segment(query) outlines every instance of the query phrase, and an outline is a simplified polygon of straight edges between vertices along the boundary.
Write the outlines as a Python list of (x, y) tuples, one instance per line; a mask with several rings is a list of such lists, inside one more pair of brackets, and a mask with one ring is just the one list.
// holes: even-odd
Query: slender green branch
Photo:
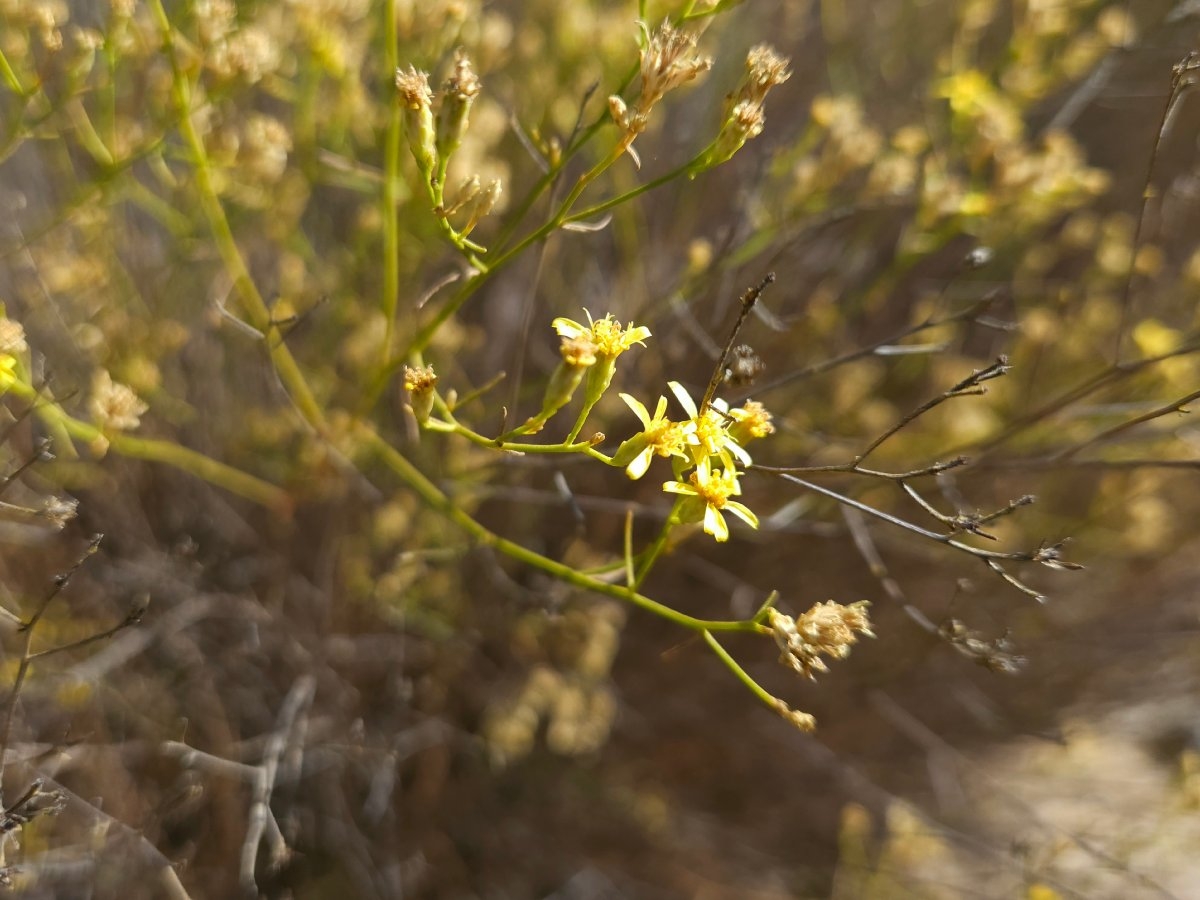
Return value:
[(611, 584), (585, 575), (569, 566), (546, 557), (510, 540), (500, 537), (472, 518), (431, 482), (403, 455), (374, 432), (367, 431), (366, 443), (384, 464), (428, 504), (482, 544), (578, 588), (629, 602), (637, 607), (688, 629), (697, 631), (758, 632), (763, 628), (751, 621), (717, 621), (697, 619), (651, 599), (621, 585)]
[(35, 405), (37, 413), (52, 429), (61, 431), (70, 437), (89, 444), (106, 440), (111, 448), (123, 456), (168, 464), (252, 501), (276, 509), (287, 510), (292, 502), (286, 491), (247, 473), (170, 441), (137, 437), (120, 432), (105, 432), (93, 425), (70, 416), (56, 403), (27, 383), (16, 381), (8, 389), (14, 394)]
[(710, 630), (704, 629), (701, 633), (709, 647), (737, 678), (744, 685), (760, 700), (772, 710), (778, 713), (780, 709), (780, 701), (761, 686), (747, 673), (717, 640)]
[(159, 25), (166, 53), (171, 63), (172, 75), (172, 93), (179, 115), (179, 127), (190, 156), (200, 200), (222, 260), (233, 281), (250, 324), (265, 335), (268, 351), (277, 373), (303, 418), (318, 431), (324, 431), (324, 413), (284, 341), (271, 339), (275, 333), (269, 308), (259, 292), (240, 252), (214, 185), (204, 144), (192, 121), (190, 84), (179, 60), (173, 28), (167, 16), (161, 0), (150, 0), (151, 9)]
[[(384, 153), (384, 170), (381, 201), (383, 206), (383, 243), (381, 308), (385, 319), (385, 333), (381, 350), (380, 367), (384, 368), (390, 356), (393, 343), (399, 291), (399, 186), (403, 108), (396, 98), (392, 98), (388, 108)], [(399, 65), (396, 26), (396, 0), (385, 0), (383, 37), (385, 45), (386, 70), (389, 78), (394, 77)]]
[(634, 199), (671, 181), (686, 175), (693, 166), (697, 163), (702, 156), (698, 156), (688, 162), (658, 177), (620, 194), (578, 212), (570, 214), (564, 218), (564, 224), (585, 221), (600, 215), (609, 210)]
[(682, 502), (680, 499), (676, 499), (670, 515), (668, 516), (655, 540), (641, 557), (639, 565), (631, 586), (635, 590), (641, 587), (651, 570), (663, 551), (667, 548), (670, 536), (677, 522), (676, 515)]
[(19, 97), (26, 98), (30, 93), (21, 82), (19, 77), (12, 68), (5, 54), (0, 49), (0, 76), (13, 92)]

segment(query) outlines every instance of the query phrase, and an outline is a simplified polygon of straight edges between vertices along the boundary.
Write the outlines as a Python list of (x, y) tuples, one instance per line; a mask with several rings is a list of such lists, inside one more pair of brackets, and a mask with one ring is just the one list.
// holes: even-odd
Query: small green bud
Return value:
[(438, 158), (432, 108), (433, 95), (429, 85), (428, 75), (410, 66), (409, 71), (397, 70), (395, 80), (400, 102), (404, 105), (406, 133), (412, 153), (422, 174), (429, 178), (435, 172)]
[(595, 346), (586, 335), (573, 338), (563, 338), (560, 349), (562, 361), (551, 377), (544, 395), (542, 407), (538, 414), (527, 421), (521, 430), (526, 433), (537, 433), (548, 420), (570, 401), (582, 380), (584, 373), (596, 363)]
[(404, 374), (404, 389), (409, 394), (411, 408), (419, 424), (424, 425), (429, 420), (433, 407), (435, 395), (435, 389), (438, 378), (431, 365), (420, 368), (412, 368), (406, 366)]
[(476, 96), (481, 92), (482, 85), (471, 64), (469, 57), (461, 49), (456, 53), (454, 72), (444, 85), (442, 102), (437, 121), (436, 149), (441, 160), (447, 160), (459, 147), (468, 126), (470, 109)]

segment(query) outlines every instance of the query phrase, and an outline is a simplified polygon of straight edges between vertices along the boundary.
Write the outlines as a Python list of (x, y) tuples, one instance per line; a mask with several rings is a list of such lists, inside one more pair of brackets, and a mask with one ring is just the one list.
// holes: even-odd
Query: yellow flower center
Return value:
[(592, 339), (599, 355), (613, 357), (628, 349), (628, 342), (625, 335), (625, 331), (618, 322), (607, 317), (592, 322)]
[(719, 470), (711, 473), (707, 479), (701, 479), (699, 469), (690, 475), (690, 482), (699, 497), (704, 500), (706, 504), (719, 509), (723, 508), (729, 497), (737, 491), (736, 472)]

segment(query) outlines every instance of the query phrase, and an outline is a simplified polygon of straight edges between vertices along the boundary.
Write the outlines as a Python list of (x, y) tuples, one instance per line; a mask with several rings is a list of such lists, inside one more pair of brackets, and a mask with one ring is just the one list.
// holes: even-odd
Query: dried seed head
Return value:
[(588, 335), (581, 334), (573, 337), (563, 336), (560, 345), (560, 353), (564, 362), (569, 366), (575, 368), (584, 368), (595, 364), (597, 351), (596, 345)]
[(789, 707), (784, 701), (776, 699), (774, 707), (777, 713), (801, 731), (809, 733), (816, 729), (816, 720), (812, 715)]
[(437, 149), (432, 107), (433, 97), (427, 74), (410, 66), (408, 71), (397, 70), (395, 80), (399, 101), (404, 106), (406, 131), (410, 147), (420, 169), (427, 177), (435, 170), (437, 158)]
[(640, 55), (640, 94), (633, 107), (629, 108), (620, 97), (609, 97), (610, 114), (625, 132), (629, 141), (646, 128), (650, 112), (666, 93), (694, 79), (711, 67), (713, 59), (695, 54), (697, 38), (695, 34), (677, 29), (665, 20), (655, 31), (647, 36), (646, 45)]
[(725, 117), (719, 134), (704, 162), (706, 168), (728, 161), (749, 140), (759, 135), (764, 127), (765, 117), (763, 106), (766, 96), (771, 88), (788, 80), (791, 74), (787, 67), (789, 61), (764, 44), (751, 48), (746, 61), (746, 72), (740, 85), (726, 100)]
[(465, 205), (468, 210), (468, 220), (461, 230), (462, 235), (469, 235), (477, 225), (479, 221), (490, 213), (496, 205), (503, 193), (503, 186), (500, 179), (492, 179), (481, 191), (477, 192), (470, 203)]
[(454, 71), (445, 83), (437, 126), (437, 148), (440, 160), (448, 159), (460, 146), (468, 126), (471, 107), (475, 97), (482, 91), (482, 84), (473, 69), (469, 58), (462, 49), (456, 51)]
[(815, 673), (827, 671), (827, 666), (820, 656), (843, 658), (849, 654), (851, 645), (857, 642), (857, 635), (862, 634), (873, 637), (867, 613), (868, 601), (862, 601), (846, 606), (830, 601), (822, 604), (816, 604), (796, 620), (772, 608), (767, 618), (776, 642), (781, 650), (781, 661), (806, 677), (815, 678)]
[(9, 354), (18, 354), (23, 353), (28, 349), (23, 328), (19, 323), (3, 317), (0, 321), (0, 353)]
[(96, 425), (103, 431), (124, 431), (136, 429), (140, 423), (140, 416), (147, 411), (148, 407), (129, 386), (113, 381), (108, 371), (100, 368), (93, 377), (91, 397), (89, 403), (89, 410)]
[(650, 36), (640, 61), (642, 112), (647, 112), (666, 93), (693, 79), (711, 67), (712, 59), (695, 55), (696, 38), (694, 34), (676, 29), (667, 20)]
[(406, 108), (414, 110), (425, 108), (432, 109), (433, 96), (427, 73), (410, 66), (408, 72), (398, 69), (395, 75), (395, 83), (400, 96), (400, 100)]
[(63, 529), (68, 522), (75, 518), (77, 513), (78, 501), (70, 498), (63, 498), (52, 496), (46, 499), (39, 514), (59, 530)]
[(749, 51), (746, 62), (747, 72), (745, 88), (747, 95), (745, 99), (751, 99), (761, 103), (771, 88), (785, 82), (792, 76), (788, 68), (789, 59), (780, 55), (769, 45), (761, 44), (755, 46)]

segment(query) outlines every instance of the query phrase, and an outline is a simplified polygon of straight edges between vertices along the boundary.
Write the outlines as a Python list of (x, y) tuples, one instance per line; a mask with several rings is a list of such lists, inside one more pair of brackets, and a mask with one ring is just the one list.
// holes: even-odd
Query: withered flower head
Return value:
[(89, 410), (95, 423), (103, 431), (126, 431), (136, 429), (140, 423), (140, 416), (147, 411), (148, 407), (129, 386), (113, 381), (108, 371), (101, 369), (96, 371), (93, 379)]
[(827, 666), (820, 656), (843, 658), (849, 654), (851, 645), (857, 642), (857, 635), (862, 634), (873, 637), (867, 612), (868, 602), (862, 601), (846, 606), (829, 601), (814, 606), (796, 620), (772, 608), (768, 621), (777, 644), (781, 650), (781, 660), (798, 672), (810, 678), (815, 678), (815, 673), (827, 671)]

